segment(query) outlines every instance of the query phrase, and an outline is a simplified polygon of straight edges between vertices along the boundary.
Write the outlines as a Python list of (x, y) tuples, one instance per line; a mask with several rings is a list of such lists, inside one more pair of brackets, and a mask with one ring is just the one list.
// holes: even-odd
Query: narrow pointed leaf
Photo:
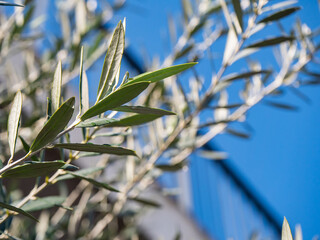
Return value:
[(121, 20), (114, 31), (113, 36), (104, 61), (102, 73), (100, 79), (98, 90), (97, 102), (104, 98), (106, 94), (111, 92), (112, 89), (115, 85), (115, 78), (119, 69), (124, 49), (125, 43), (124, 36), (125, 34), (123, 25)]
[(68, 173), (72, 175), (76, 178), (77, 178), (87, 181), (95, 186), (99, 188), (103, 188), (108, 190), (111, 191), (115, 192), (119, 192), (118, 190), (105, 183), (102, 183), (97, 181), (92, 178), (81, 175), (74, 172), (73, 172)]
[(158, 118), (162, 117), (162, 115), (152, 114), (137, 114), (135, 115), (134, 115), (121, 119), (118, 121), (106, 124), (105, 127), (125, 127), (141, 125), (152, 121)]
[(267, 100), (269, 101), (263, 101), (263, 103), (264, 103), (271, 106), (278, 108), (287, 110), (291, 110), (295, 111), (299, 109), (297, 108), (299, 107), (283, 103), (280, 103), (271, 101)]
[(242, 79), (251, 77), (258, 74), (266, 74), (270, 72), (271, 71), (263, 70), (261, 71), (254, 71), (242, 73), (238, 74), (239, 73), (234, 73), (227, 76), (222, 79), (222, 81), (226, 81), (224, 82), (230, 81)]
[(146, 82), (144, 81), (156, 82), (171, 76), (175, 75), (192, 67), (198, 63), (195, 62), (190, 62), (192, 63), (187, 63), (173, 66), (165, 68), (151, 72), (144, 73), (137, 76), (131, 79), (129, 79), (128, 83), (125, 84), (125, 86), (131, 84), (139, 82)]
[[(105, 168), (103, 167), (91, 167), (93, 168), (88, 168), (79, 170), (72, 173), (79, 175), (86, 176), (87, 176), (92, 174), (103, 170)], [(75, 178), (74, 175), (69, 174), (65, 174), (65, 175), (60, 176), (55, 179), (55, 181), (59, 181), (71, 179)]]
[(19, 213), (34, 220), (34, 221), (38, 222), (38, 221), (35, 217), (21, 209), (5, 203), (1, 202), (0, 203), (0, 207), (3, 208), (7, 209), (14, 212)]
[(57, 136), (66, 126), (70, 120), (72, 116), (74, 111), (74, 107), (75, 99), (76, 98), (72, 97), (63, 104), (52, 116), (47, 122), (37, 136), (30, 148), (30, 151), (33, 152), (38, 150), (50, 143), (54, 140)]
[(125, 112), (129, 112), (143, 114), (152, 114), (164, 116), (165, 115), (175, 115), (175, 113), (173, 112), (161, 109), (145, 107), (146, 106), (128, 106), (124, 105), (113, 109), (114, 111)]
[(284, 216), (284, 219), (282, 227), (282, 231), (281, 240), (293, 240), (292, 234), (290, 228), (289, 224), (286, 218)]
[(16, 141), (18, 133), (19, 123), (21, 113), (22, 105), (22, 95), (20, 91), (18, 91), (15, 96), (13, 102), (9, 115), (8, 120), (8, 139), (11, 158), (13, 157), (15, 151)]
[(139, 203), (145, 205), (157, 208), (160, 208), (161, 206), (160, 204), (152, 200), (143, 198), (133, 197), (135, 198), (128, 198), (128, 199)]
[(14, 3), (10, 3), (2, 1), (0, 1), (0, 6), (11, 6), (24, 7), (24, 5)]
[(21, 208), (25, 211), (31, 212), (36, 211), (42, 210), (58, 206), (62, 205), (66, 198), (61, 196), (48, 196), (50, 197), (45, 197), (36, 199), (29, 202)]
[(235, 11), (238, 21), (242, 31), (243, 31), (243, 12), (241, 7), (241, 3), (240, 5), (241, 1), (239, 0), (232, 0), (233, 7)]
[(81, 49), (80, 63), (80, 67), (79, 86), (79, 95), (80, 101), (79, 105), (80, 109), (79, 114), (81, 114), (89, 109), (89, 91), (88, 80), (86, 74), (86, 73), (83, 68), (83, 46)]
[(243, 138), (245, 139), (249, 139), (250, 137), (250, 135), (246, 133), (240, 132), (233, 129), (228, 128), (227, 130), (226, 128), (226, 132), (237, 137)]
[(280, 44), (281, 43), (288, 41), (292, 41), (296, 39), (293, 37), (283, 36), (279, 36), (281, 37), (276, 37), (263, 40), (260, 41), (246, 47), (247, 48), (253, 48), (266, 47)]
[(100, 145), (88, 143), (87, 144), (77, 143), (65, 143), (63, 144), (58, 144), (54, 145), (54, 147), (77, 151), (91, 152), (102, 153), (118, 155), (129, 155), (136, 156), (136, 153), (132, 150), (120, 147), (117, 147), (109, 145)]
[(136, 97), (149, 86), (149, 82), (138, 82), (140, 83), (131, 84), (123, 87), (117, 90), (109, 95), (93, 106), (81, 116), (81, 120), (83, 121), (112, 109), (120, 106), (130, 101)]
[(53, 114), (59, 107), (60, 105), (61, 94), (62, 76), (62, 69), (61, 62), (59, 62), (56, 68), (54, 75), (53, 83), (52, 87), (51, 96)]
[(168, 172), (174, 172), (178, 171), (182, 169), (186, 166), (186, 161), (184, 161), (174, 164), (159, 164), (155, 165), (155, 167), (163, 171)]
[(2, 178), (31, 178), (41, 176), (47, 176), (53, 172), (61, 168), (65, 165), (65, 162), (61, 161), (52, 161), (50, 162), (37, 162), (27, 163), (13, 168), (8, 170), (1, 175)]
[(90, 119), (82, 122), (76, 126), (77, 128), (92, 127), (102, 126), (113, 122), (119, 121), (118, 119), (108, 118), (97, 118), (95, 119)]
[(234, 28), (230, 28), (228, 34), (226, 43), (223, 58), (223, 62), (224, 64), (228, 62), (226, 61), (230, 61), (231, 56), (233, 55), (236, 47), (238, 43), (238, 39), (236, 34)]
[(279, 20), (294, 13), (295, 12), (301, 9), (300, 7), (293, 7), (285, 9), (284, 9), (270, 15), (266, 17), (259, 21), (259, 23), (265, 23)]

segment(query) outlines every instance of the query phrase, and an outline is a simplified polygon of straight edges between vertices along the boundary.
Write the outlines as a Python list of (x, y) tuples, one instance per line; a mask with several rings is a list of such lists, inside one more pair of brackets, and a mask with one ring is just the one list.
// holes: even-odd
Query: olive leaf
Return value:
[(136, 154), (133, 150), (120, 147), (113, 146), (109, 145), (100, 145), (88, 143), (87, 144), (81, 143), (64, 143), (60, 144), (55, 144), (54, 147), (67, 149), (70, 150), (80, 151), (89, 152), (102, 153), (118, 155), (131, 155), (136, 156)]
[(49, 197), (38, 198), (29, 202), (21, 208), (25, 211), (31, 212), (36, 211), (42, 210), (50, 208), (57, 206), (60, 206), (66, 199), (66, 197), (58, 196), (47, 196)]
[(59, 108), (60, 104), (61, 94), (62, 76), (62, 69), (61, 62), (60, 60), (56, 68), (54, 75), (53, 83), (51, 92), (52, 110), (53, 113)]
[(14, 212), (19, 213), (25, 216), (30, 218), (35, 221), (38, 222), (38, 220), (33, 216), (25, 211), (21, 209), (5, 203), (1, 202), (0, 203), (0, 207), (7, 209)]
[(11, 156), (10, 159), (12, 159), (15, 152), (16, 141), (18, 133), (19, 123), (21, 113), (22, 105), (22, 95), (20, 91), (18, 91), (15, 96), (13, 102), (9, 115), (8, 120), (8, 139), (10, 152)]
[(40, 162), (36, 162), (26, 163), (22, 165), (12, 168), (8, 170), (1, 175), (1, 178), (29, 178), (42, 176), (46, 176), (55, 171), (59, 169), (65, 165), (64, 161), (58, 160), (60, 161)]
[(46, 123), (33, 142), (30, 148), (30, 152), (34, 152), (44, 147), (48, 144), (52, 142), (57, 136), (66, 126), (70, 120), (72, 116), (74, 111), (74, 108), (75, 98), (73, 97), (68, 100), (62, 105), (58, 109)]
[(290, 36), (279, 36), (281, 37), (276, 37), (263, 40), (257, 42), (246, 47), (247, 48), (253, 48), (266, 47), (280, 44), (281, 43), (288, 41), (292, 41), (296, 39), (295, 38)]
[(292, 7), (290, 8), (284, 9), (270, 15), (260, 20), (259, 23), (266, 23), (279, 20), (294, 13), (295, 12), (301, 9), (300, 7)]
[(138, 83), (128, 85), (121, 88), (115, 91), (100, 101), (90, 108), (81, 116), (81, 120), (83, 121), (112, 109), (120, 106), (130, 101), (136, 97), (149, 86), (149, 82), (136, 82)]
[(286, 218), (284, 216), (283, 226), (282, 224), (282, 229), (281, 240), (293, 240), (292, 234), (290, 228), (289, 224)]
[(135, 83), (140, 82), (150, 81), (152, 83), (156, 82), (171, 76), (175, 75), (192, 67), (198, 63), (196, 62), (190, 62), (192, 63), (187, 63), (173, 66), (154, 71), (141, 74), (133, 78), (129, 79), (129, 80), (124, 86)]
[(82, 46), (81, 50), (80, 59), (80, 66), (79, 85), (79, 96), (80, 100), (79, 107), (79, 114), (88, 110), (89, 108), (89, 91), (88, 80), (86, 74), (86, 73), (83, 68), (83, 52), (84, 50)]
[(122, 21), (120, 21), (114, 31), (111, 42), (106, 55), (105, 58), (99, 84), (97, 98), (97, 102), (104, 98), (107, 94), (111, 92), (113, 88), (116, 84), (115, 82), (115, 78), (120, 67), (122, 57), (124, 49), (125, 44), (124, 35), (125, 35), (123, 26)]

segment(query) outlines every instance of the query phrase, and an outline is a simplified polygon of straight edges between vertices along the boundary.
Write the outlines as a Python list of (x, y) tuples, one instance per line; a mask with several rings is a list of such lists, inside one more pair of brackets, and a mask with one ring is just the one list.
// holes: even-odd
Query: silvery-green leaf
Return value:
[(281, 240), (293, 240), (292, 234), (290, 228), (289, 224), (286, 218), (284, 216), (284, 219), (282, 227), (282, 231)]
[(187, 63), (173, 66), (165, 68), (151, 72), (144, 73), (137, 76), (133, 78), (129, 79), (129, 80), (124, 86), (130, 85), (134, 83), (148, 81), (152, 83), (159, 81), (166, 78), (177, 74), (188, 69), (188, 68), (192, 67), (198, 63), (194, 62), (190, 62), (192, 63)]
[(119, 121), (112, 122), (104, 125), (104, 127), (123, 127), (136, 126), (144, 124), (152, 121), (163, 116), (164, 115), (154, 114), (136, 114), (134, 115), (120, 119), (119, 120)]
[(53, 83), (51, 93), (51, 98), (53, 111), (51, 112), (54, 112), (59, 108), (60, 104), (61, 94), (62, 76), (62, 68), (60, 60), (56, 68), (54, 75)]
[(262, 71), (253, 71), (242, 73), (233, 73), (226, 76), (222, 79), (222, 83), (223, 81), (227, 82), (236, 80), (241, 79), (248, 78), (258, 74), (266, 74), (270, 72), (271, 71), (264, 70), (260, 70)]
[(155, 167), (165, 172), (174, 172), (182, 170), (186, 165), (186, 161), (184, 161), (174, 164), (159, 164), (155, 165)]
[(7, 209), (14, 212), (19, 213), (32, 219), (33, 219), (33, 220), (38, 222), (38, 220), (30, 214), (21, 209), (5, 203), (1, 202), (0, 203), (0, 207), (3, 208)]
[(85, 143), (64, 143), (60, 144), (55, 144), (54, 147), (77, 151), (90, 152), (103, 153), (117, 155), (129, 155), (136, 156), (136, 154), (133, 150), (120, 147), (113, 146), (109, 145), (100, 145), (88, 143), (84, 144)]
[(103, 188), (108, 190), (111, 191), (115, 192), (119, 192), (118, 190), (105, 183), (99, 182), (92, 178), (84, 176), (74, 172), (69, 172), (69, 174), (75, 176), (73, 177), (77, 178), (87, 181), (95, 186), (99, 188)]
[(253, 48), (266, 47), (270, 46), (277, 45), (284, 42), (296, 40), (295, 39), (294, 37), (283, 36), (279, 36), (281, 37), (277, 37), (265, 39), (257, 42), (246, 47), (247, 48)]
[(122, 81), (121, 86), (125, 84), (129, 81), (129, 72), (127, 71), (124, 76)]
[(292, 7), (290, 8), (284, 9), (270, 15), (260, 20), (259, 23), (265, 23), (279, 20), (294, 13), (295, 12), (301, 9), (300, 7)]
[(8, 120), (8, 139), (10, 152), (11, 156), (10, 159), (12, 159), (15, 151), (16, 141), (18, 133), (19, 123), (21, 113), (22, 105), (22, 95), (20, 91), (18, 91), (15, 96), (9, 115)]
[(282, 1), (269, 6), (268, 5), (262, 8), (262, 13), (269, 11), (273, 11), (278, 9), (281, 8), (286, 7), (290, 5), (296, 4), (299, 1), (295, 0), (289, 0), (287, 1)]
[[(105, 168), (103, 167), (91, 167), (93, 168), (88, 168), (79, 170), (74, 172), (76, 174), (84, 176), (87, 176), (92, 174), (103, 170)], [(74, 175), (69, 174), (65, 174), (65, 175), (60, 176), (55, 179), (56, 183), (58, 181), (61, 181), (75, 178)]]
[(153, 108), (142, 106), (128, 106), (124, 105), (113, 109), (114, 111), (125, 112), (129, 112), (143, 114), (152, 114), (164, 116), (165, 115), (175, 115), (175, 113), (173, 112), (161, 109)]
[(81, 120), (83, 121), (90, 118), (98, 115), (112, 109), (120, 106), (130, 101), (136, 97), (149, 86), (149, 82), (136, 82), (138, 83), (127, 85), (126, 85), (115, 91), (100, 101), (90, 108), (81, 116)]
[(97, 101), (98, 102), (105, 97), (108, 92), (115, 86), (115, 78), (120, 66), (121, 61), (124, 49), (125, 43), (124, 34), (125, 36), (123, 24), (121, 20), (114, 31), (113, 36), (104, 61), (102, 72), (100, 79), (98, 90)]
[(74, 111), (74, 107), (75, 99), (76, 98), (72, 97), (64, 103), (58, 109), (47, 122), (37, 136), (31, 146), (30, 149), (31, 152), (34, 152), (44, 147), (48, 144), (52, 142), (57, 136), (66, 126), (70, 120), (72, 116)]
[(61, 161), (40, 162), (25, 163), (25, 164), (12, 168), (5, 172), (0, 176), (3, 178), (29, 178), (41, 176), (46, 176), (59, 169), (65, 165), (65, 162), (60, 160)]
[(223, 58), (223, 62), (224, 64), (228, 62), (226, 61), (230, 61), (230, 57), (234, 54), (235, 49), (238, 43), (238, 39), (234, 29), (232, 28), (230, 28), (228, 34), (226, 43)]
[(145, 205), (157, 208), (160, 208), (161, 206), (160, 204), (152, 200), (143, 198), (135, 197), (134, 198), (130, 197), (128, 199), (139, 203)]
[(94, 127), (101, 126), (114, 122), (119, 121), (118, 119), (108, 118), (96, 118), (94, 119), (89, 119), (82, 122), (75, 127), (79, 128)]
[(80, 101), (79, 105), (80, 109), (79, 114), (81, 114), (89, 109), (89, 90), (88, 81), (86, 73), (83, 68), (83, 52), (84, 50), (82, 46), (81, 50), (80, 61), (80, 67), (79, 86), (79, 93)]
[(66, 197), (58, 196), (49, 196), (47, 197), (39, 198), (30, 201), (22, 207), (23, 210), (29, 212), (38, 211), (54, 207), (56, 206), (60, 206), (66, 199)]

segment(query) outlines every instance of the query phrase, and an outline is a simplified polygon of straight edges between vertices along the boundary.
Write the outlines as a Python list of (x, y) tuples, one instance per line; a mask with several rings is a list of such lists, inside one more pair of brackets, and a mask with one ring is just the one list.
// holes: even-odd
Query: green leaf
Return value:
[(250, 135), (246, 133), (240, 132), (233, 129), (228, 128), (228, 129), (225, 130), (226, 132), (237, 137), (243, 138), (245, 139), (249, 139), (250, 137)]
[(95, 119), (90, 119), (82, 122), (76, 126), (77, 128), (92, 127), (102, 126), (107, 124), (110, 123), (114, 122), (119, 121), (118, 119), (108, 118), (97, 118)]
[(266, 17), (259, 21), (259, 23), (265, 23), (273, 21), (276, 21), (281, 19), (292, 14), (297, 11), (301, 9), (300, 7), (292, 7), (290, 8), (284, 9), (270, 15)]
[(226, 81), (224, 82), (231, 81), (241, 79), (248, 78), (258, 74), (266, 74), (270, 72), (271, 71), (264, 70), (260, 70), (262, 71), (254, 71), (242, 73), (238, 74), (239, 73), (233, 73), (228, 75), (221, 80), (224, 81)]
[(105, 127), (124, 127), (141, 125), (152, 121), (158, 118), (162, 117), (162, 115), (150, 114), (136, 114), (125, 118), (123, 118), (118, 121), (106, 124)]
[(52, 110), (53, 113), (59, 108), (60, 104), (61, 95), (62, 77), (62, 69), (61, 62), (60, 60), (56, 68), (54, 75), (53, 83), (51, 92)]
[(164, 116), (165, 115), (177, 115), (173, 112), (161, 109), (145, 107), (146, 106), (128, 106), (124, 105), (113, 109), (115, 111), (123, 112), (127, 112), (143, 114), (152, 114)]
[(26, 163), (22, 165), (12, 168), (5, 172), (0, 176), (3, 178), (29, 178), (41, 176), (47, 176), (51, 173), (59, 169), (65, 165), (65, 161), (52, 161), (50, 162), (38, 162)]
[(135, 83), (140, 82), (150, 81), (152, 83), (159, 81), (166, 78), (177, 74), (190, 68), (197, 64), (196, 62), (190, 62), (192, 63), (187, 63), (173, 66), (165, 68), (151, 72), (144, 73), (137, 76), (129, 80), (124, 86)]
[(242, 31), (243, 31), (243, 12), (241, 7), (241, 3), (240, 5), (241, 1), (239, 0), (232, 0), (233, 7), (235, 11), (238, 21)]
[(66, 199), (65, 197), (59, 196), (51, 196), (47, 197), (39, 198), (38, 199), (30, 201), (21, 208), (25, 211), (26, 211), (30, 212), (42, 210), (50, 208), (61, 205)]
[(109, 145), (100, 145), (88, 143), (87, 144), (77, 143), (61, 143), (63, 144), (58, 144), (54, 145), (54, 147), (77, 151), (91, 152), (102, 153), (118, 155), (129, 155), (136, 156), (136, 153), (132, 150), (120, 147), (117, 147)]
[(266, 47), (275, 45), (288, 41), (292, 41), (296, 39), (293, 37), (283, 36), (279, 36), (281, 37), (276, 37), (263, 40), (257, 42), (253, 44), (246, 47), (247, 48), (253, 48)]
[(21, 113), (22, 105), (22, 95), (20, 91), (18, 91), (15, 96), (13, 102), (9, 115), (8, 120), (8, 139), (10, 152), (11, 156), (10, 159), (12, 159), (15, 152), (16, 141), (18, 133), (19, 123)]
[(160, 208), (161, 206), (160, 204), (154, 201), (148, 199), (135, 197), (133, 198), (129, 197), (128, 199), (139, 203), (145, 205), (157, 208)]
[(116, 84), (115, 78), (120, 66), (123, 53), (125, 44), (125, 35), (123, 26), (122, 21), (120, 21), (114, 31), (111, 42), (104, 60), (103, 69), (101, 75), (98, 89), (97, 102), (98, 102), (102, 99), (109, 93), (113, 90), (117, 83)]
[(175, 172), (183, 169), (186, 165), (186, 161), (181, 161), (181, 162), (174, 164), (159, 164), (155, 165), (155, 167), (163, 171), (168, 172)]
[(14, 3), (10, 3), (2, 1), (0, 1), (0, 6), (11, 6), (24, 7), (24, 5)]
[(288, 110), (292, 110), (294, 111), (298, 110), (298, 107), (283, 103), (279, 103), (271, 101), (266, 101), (266, 100), (262, 102), (268, 105), (282, 109)]
[[(88, 168), (79, 170), (74, 172), (76, 174), (84, 176), (90, 175), (97, 172), (101, 171), (105, 168), (103, 167), (91, 167), (93, 168)], [(70, 174), (66, 174), (61, 176), (60, 176), (55, 179), (56, 183), (58, 181), (61, 181), (75, 178), (75, 176)]]
[(89, 109), (81, 116), (81, 120), (83, 121), (92, 117), (100, 114), (112, 109), (120, 106), (130, 101), (136, 97), (149, 86), (149, 82), (139, 82), (137, 83), (128, 85), (121, 88), (115, 91), (97, 103)]
[(74, 111), (74, 108), (75, 98), (73, 97), (68, 100), (62, 105), (60, 107), (52, 116), (47, 122), (39, 133), (34, 141), (31, 146), (30, 149), (31, 152), (34, 152), (44, 147), (48, 144), (52, 142), (62, 130), (63, 130), (70, 120), (72, 116)]
[(13, 211), (17, 213), (19, 213), (34, 220), (34, 221), (39, 222), (37, 219), (30, 214), (21, 209), (5, 203), (1, 202), (0, 203), (0, 207), (7, 209), (11, 211)]
[(103, 188), (108, 190), (111, 191), (115, 192), (119, 192), (118, 190), (105, 183), (102, 183), (95, 180), (89, 177), (87, 177), (83, 175), (81, 175), (75, 172), (70, 172), (68, 173), (72, 175), (76, 178), (77, 178), (87, 181), (95, 186), (99, 188)]
[(282, 227), (282, 231), (281, 240), (293, 240), (292, 234), (290, 228), (289, 224), (286, 218), (284, 216), (284, 219)]
[(80, 100), (79, 107), (80, 107), (79, 114), (81, 114), (89, 109), (89, 91), (88, 80), (85, 72), (83, 68), (83, 47), (81, 49), (80, 64), (80, 68), (79, 87), (79, 96)]

